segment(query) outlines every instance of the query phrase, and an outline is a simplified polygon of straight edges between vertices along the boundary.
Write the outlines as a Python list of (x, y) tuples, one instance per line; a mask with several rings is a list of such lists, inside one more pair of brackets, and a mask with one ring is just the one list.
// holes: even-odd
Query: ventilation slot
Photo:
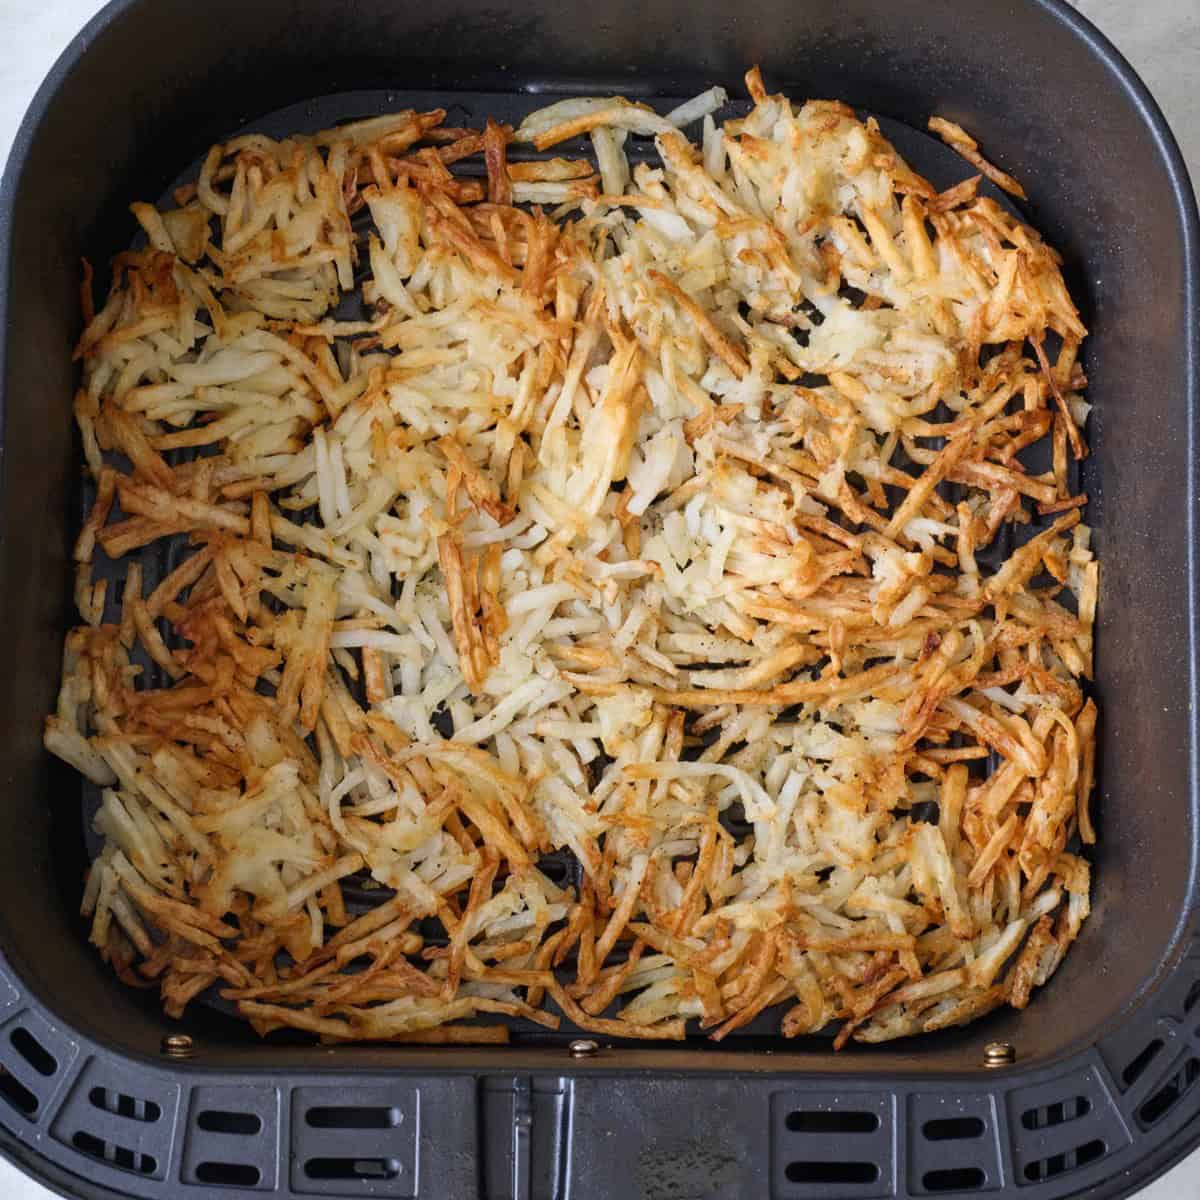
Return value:
[(11, 1043), (21, 1056), (42, 1076), (49, 1077), (54, 1075), (58, 1069), (58, 1063), (54, 1056), (42, 1046), (30, 1032), (22, 1027), (16, 1027), (10, 1035)]
[(373, 1181), (395, 1179), (399, 1174), (400, 1166), (397, 1160), (389, 1158), (313, 1158), (305, 1163), (304, 1170), (307, 1177), (314, 1180), (350, 1180)]
[(940, 820), (940, 805), (935, 801), (922, 801), (913, 805), (909, 811), (909, 819), (913, 822), (938, 824)]
[(995, 1101), (989, 1095), (948, 1090), (915, 1094), (908, 1099), (908, 1126), (912, 1131), (908, 1138), (907, 1179), (910, 1195), (964, 1193), (996, 1187), (1005, 1174), (1000, 1165), (1000, 1139), (996, 1134)]
[(785, 1126), (789, 1132), (808, 1134), (868, 1134), (876, 1132), (880, 1125), (879, 1116), (868, 1112), (836, 1111), (793, 1111), (786, 1115)]
[(292, 1093), (291, 1105), (289, 1178), (293, 1193), (335, 1196), (366, 1194), (381, 1197), (409, 1197), (417, 1177), (418, 1090), (393, 1083), (386, 1086), (296, 1088)]
[(1200, 1060), (1190, 1057), (1177, 1073), (1143, 1103), (1137, 1111), (1138, 1120), (1146, 1127), (1152, 1126), (1169, 1113), (1180, 1099), (1191, 1089), (1200, 1075)]
[(836, 1162), (806, 1161), (788, 1163), (785, 1169), (785, 1176), (789, 1182), (811, 1184), (872, 1184), (879, 1178), (879, 1169), (874, 1163), (858, 1162)]
[(198, 1128), (206, 1132), (246, 1136), (254, 1136), (261, 1132), (263, 1125), (261, 1118), (257, 1114), (217, 1110), (206, 1110), (199, 1113), (197, 1120)]
[(540, 858), (537, 865), (539, 870), (545, 875), (557, 886), (563, 888), (571, 885), (574, 881), (574, 872), (575, 866), (573, 858), (560, 852), (553, 852)]
[(221, 1186), (247, 1188), (255, 1187), (261, 1179), (261, 1173), (258, 1167), (248, 1164), (220, 1162), (200, 1162), (195, 1169), (196, 1178), (202, 1183)]
[(1145, 1071), (1164, 1047), (1164, 1040), (1156, 1038), (1148, 1045), (1141, 1052), (1122, 1072), (1122, 1081), (1127, 1088), (1143, 1075)]
[(1085, 1166), (1101, 1158), (1107, 1151), (1106, 1143), (1098, 1138), (1065, 1153), (1029, 1163), (1024, 1168), (1025, 1179), (1032, 1183), (1041, 1182)]
[(964, 1167), (929, 1171), (922, 1177), (922, 1183), (925, 1189), (931, 1192), (967, 1191), (982, 1188), (986, 1183), (986, 1175), (982, 1169), (975, 1167)]
[(0, 1065), (0, 1095), (15, 1109), (26, 1117), (33, 1117), (37, 1112), (39, 1105), (38, 1098), (23, 1083)]
[(1078, 1096), (1071, 1099), (1048, 1105), (1030, 1108), (1024, 1111), (1021, 1116), (1021, 1124), (1026, 1130), (1033, 1131), (1049, 1128), (1068, 1123), (1086, 1116), (1091, 1112), (1091, 1103), (1086, 1097)]
[(1197, 979), (1192, 985), (1184, 1001), (1184, 1012), (1189, 1013), (1200, 1001), (1200, 979)]
[(157, 1122), (161, 1116), (161, 1107), (152, 1100), (145, 1100), (98, 1086), (92, 1088), (88, 1094), (89, 1101), (95, 1108), (108, 1113), (148, 1123)]
[(790, 1092), (771, 1096), (771, 1166), (772, 1194), (783, 1200), (806, 1200), (813, 1195), (835, 1196), (840, 1200), (891, 1195), (895, 1186), (896, 1162), (894, 1099), (870, 1093)]
[(386, 1129), (398, 1127), (403, 1117), (397, 1108), (378, 1106), (346, 1106), (336, 1107), (326, 1106), (310, 1108), (306, 1114), (306, 1122), (311, 1127), (321, 1129)]
[(976, 1139), (984, 1134), (985, 1126), (983, 1120), (977, 1117), (957, 1117), (959, 1118), (937, 1119), (926, 1122), (922, 1131), (926, 1140), (934, 1142)]
[[(278, 1124), (280, 1090), (273, 1086), (214, 1086), (196, 1087), (191, 1094), (181, 1166), (182, 1183), (220, 1189), (223, 1196), (254, 1189), (274, 1193), (279, 1185)], [(309, 1148), (300, 1160), (324, 1154), (323, 1148)], [(293, 1163), (296, 1176), (300, 1176), (301, 1161)], [(374, 1150), (367, 1148), (361, 1152), (369, 1154)]]
[(145, 1175), (152, 1175), (157, 1170), (157, 1163), (152, 1155), (136, 1152), (126, 1147), (107, 1142), (96, 1136), (80, 1130), (74, 1134), (71, 1140), (73, 1146), (86, 1155), (113, 1167), (129, 1172)]

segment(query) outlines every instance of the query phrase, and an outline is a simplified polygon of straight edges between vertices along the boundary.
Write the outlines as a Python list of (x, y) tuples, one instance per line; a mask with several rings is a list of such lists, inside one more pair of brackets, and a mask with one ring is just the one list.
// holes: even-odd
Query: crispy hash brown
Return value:
[[(93, 943), (125, 981), (158, 987), (171, 1016), (214, 985), (261, 1034), (286, 1025), (332, 1040), (496, 1041), (507, 1030), (450, 1024), (485, 1013), (620, 1037), (680, 1039), (692, 1018), (716, 1040), (779, 1004), (787, 1037), (841, 1024), (836, 1040), (878, 1041), (966, 1022), (1006, 1002), (1020, 1009), (1055, 970), (1089, 912), (1090, 812), (1097, 710), (1080, 688), (1091, 672), (1098, 571), (1071, 477), (1085, 451), (1081, 324), (1052, 249), (969, 179), (939, 193), (845, 104), (770, 96), (753, 70), (749, 115), (717, 125), (718, 88), (664, 117), (620, 98), (563, 100), (512, 128), (447, 129), (442, 111), (398, 113), (283, 142), (252, 134), (215, 147), (170, 211), (134, 204), (146, 247), (116, 257), (106, 303), (92, 312), (89, 271), (75, 410), (96, 500), (76, 542), (78, 626), (66, 638), (58, 711), (46, 721), (46, 745), (103, 790), (95, 826), (105, 840), (83, 893)], [(959, 127), (937, 119), (930, 127), (996, 184), (1020, 192)], [(579, 860), (579, 887), (556, 884), (538, 865), (555, 849)], [(593, 156), (526, 161), (541, 152), (584, 134)], [(630, 165), (631, 137), (653, 138), (660, 165)], [(170, 571), (151, 578), (145, 554), (170, 540)], [(113, 595), (94, 564), (127, 563)], [(338, 316), (357, 295), (364, 319)], [(680, 129), (702, 120), (698, 146)]]

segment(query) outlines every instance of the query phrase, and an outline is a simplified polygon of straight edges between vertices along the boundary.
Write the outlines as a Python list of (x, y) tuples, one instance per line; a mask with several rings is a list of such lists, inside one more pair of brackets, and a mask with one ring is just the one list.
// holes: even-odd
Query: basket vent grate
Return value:
[(308, 1159), (304, 1164), (304, 1174), (311, 1180), (359, 1180), (363, 1181), (392, 1180), (399, 1176), (401, 1169), (398, 1160), (382, 1157), (325, 1157)]
[(931, 1193), (948, 1192), (961, 1192), (982, 1189), (987, 1185), (987, 1176), (981, 1168), (972, 1167), (938, 1169), (925, 1173), (922, 1178), (923, 1187)]
[(772, 1193), (782, 1200), (853, 1200), (894, 1195), (895, 1155), (893, 1132), (895, 1122), (892, 1096), (866, 1093), (778, 1093), (772, 1097)]
[(291, 1186), (296, 1192), (341, 1196), (364, 1195), (408, 1198), (417, 1194), (416, 1167), (418, 1113), (416, 1088), (400, 1086), (367, 1086), (343, 1088), (303, 1087), (292, 1092), (291, 1147)]
[(907, 1161), (909, 1190), (917, 1195), (942, 1195), (948, 1193), (965, 1193), (997, 1187), (1001, 1179), (998, 1123), (993, 1098), (985, 1094), (957, 1093), (915, 1093), (908, 1101)]
[(309, 1109), (305, 1114), (306, 1123), (312, 1128), (325, 1129), (352, 1129), (361, 1130), (394, 1128), (401, 1123), (402, 1113), (394, 1107), (376, 1106), (320, 1106)]
[(144, 1175), (152, 1175), (158, 1170), (158, 1163), (154, 1156), (114, 1142), (108, 1141), (93, 1133), (80, 1129), (72, 1136), (71, 1143), (74, 1147), (89, 1157), (124, 1171)]
[(1014, 1175), (1020, 1184), (1043, 1183), (1087, 1168), (1112, 1152), (1128, 1145), (1131, 1135), (1108, 1089), (1093, 1066), (1075, 1077), (1018, 1089), (1008, 1096), (1009, 1125), (1014, 1147)]
[(32, 1117), (37, 1113), (39, 1106), (39, 1098), (5, 1067), (0, 1066), (0, 1096), (18, 1112), (26, 1117)]
[(35, 1010), (26, 1010), (17, 1014), (0, 1028), (0, 1119), (17, 1116), (25, 1121), (38, 1122), (43, 1119), (77, 1055), (77, 1044), (62, 1035)]
[(97, 1086), (91, 1089), (88, 1094), (89, 1102), (96, 1108), (108, 1113), (148, 1123), (154, 1123), (160, 1119), (162, 1110), (158, 1104), (152, 1100), (146, 1100), (124, 1093)]
[(1184, 1012), (1189, 1013), (1200, 1001), (1200, 978), (1197, 978), (1193, 983), (1184, 1001)]
[(208, 1185), (225, 1187), (248, 1188), (256, 1188), (262, 1177), (260, 1169), (252, 1164), (204, 1161), (196, 1167), (196, 1177), (198, 1182)]
[(974, 1139), (982, 1136), (986, 1128), (984, 1121), (978, 1117), (969, 1116), (938, 1119), (925, 1122), (922, 1128), (922, 1136), (928, 1141), (957, 1141)]
[(1078, 1096), (1046, 1105), (1026, 1109), (1021, 1115), (1021, 1124), (1024, 1129), (1032, 1131), (1058, 1126), (1087, 1116), (1091, 1111), (1091, 1103), (1085, 1096)]
[(1161, 1038), (1155, 1038), (1141, 1050), (1139, 1054), (1125, 1067), (1121, 1074), (1121, 1078), (1125, 1087), (1130, 1087), (1141, 1077), (1163, 1049), (1165, 1044)]
[(812, 1134), (839, 1134), (872, 1133), (879, 1129), (880, 1119), (875, 1113), (846, 1111), (848, 1112), (795, 1111), (787, 1114), (784, 1125), (789, 1132)]
[(1149, 1128), (1168, 1115), (1178, 1103), (1195, 1085), (1200, 1076), (1200, 1059), (1188, 1057), (1168, 1080), (1140, 1105), (1137, 1111), (1137, 1118), (1142, 1127)]
[(265, 1086), (202, 1086), (194, 1089), (190, 1097), (188, 1126), (183, 1148), (182, 1177), (185, 1182), (228, 1189), (271, 1190), (277, 1188), (280, 1147), (279, 1128), (280, 1095), (276, 1088)]
[(162, 1179), (170, 1159), (180, 1088), (178, 1084), (165, 1082), (131, 1064), (108, 1058), (92, 1058), (73, 1082), (53, 1118), (50, 1135), (61, 1144), (70, 1146), (97, 1162), (127, 1173)]
[(1094, 1139), (1068, 1151), (1026, 1164), (1022, 1173), (1027, 1182), (1041, 1182), (1087, 1165), (1101, 1158), (1107, 1151), (1107, 1147), (1103, 1140)]
[(264, 1123), (257, 1114), (251, 1113), (216, 1110), (206, 1110), (199, 1113), (196, 1123), (198, 1128), (205, 1132), (243, 1136), (254, 1136), (261, 1132)]
[(19, 1025), (12, 1029), (9, 1036), (10, 1042), (25, 1061), (44, 1077), (51, 1077), (58, 1071), (58, 1061), (25, 1026)]
[(876, 1183), (881, 1172), (876, 1164), (868, 1162), (833, 1161), (790, 1161), (785, 1168), (785, 1176), (789, 1182), (798, 1183), (859, 1185)]

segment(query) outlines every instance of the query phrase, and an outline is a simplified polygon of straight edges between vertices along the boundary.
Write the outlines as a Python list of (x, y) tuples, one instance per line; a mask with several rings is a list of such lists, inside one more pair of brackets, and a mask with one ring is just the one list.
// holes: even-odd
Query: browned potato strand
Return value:
[[(619, 98), (562, 101), (512, 128), (444, 129), (442, 111), (399, 113), (280, 143), (254, 134), (215, 147), (170, 212), (134, 204), (148, 247), (116, 257), (107, 302), (87, 319), (76, 413), (97, 500), (77, 542), (79, 627), (66, 638), (62, 691), (45, 743), (104, 790), (96, 825), (105, 840), (83, 896), (95, 946), (126, 980), (158, 983), (170, 1015), (214, 984), (261, 1033), (288, 1025), (328, 1038), (493, 1042), (507, 1031), (445, 1026), (481, 1012), (629, 1037), (680, 1038), (692, 1017), (717, 1040), (777, 1004), (788, 1037), (841, 1022), (838, 1039), (880, 1040), (965, 1022), (1005, 1002), (1021, 1007), (1056, 968), (1089, 911), (1089, 866), (1067, 846), (1089, 842), (1096, 708), (1080, 689), (1090, 674), (1098, 573), (1068, 465), (1085, 454), (1081, 324), (1052, 249), (968, 179), (940, 194), (844, 104), (769, 96), (752, 70), (750, 114), (717, 126), (718, 88), (665, 117)], [(936, 119), (932, 128), (1002, 188), (1021, 194), (958, 126)], [(582, 888), (556, 886), (537, 866), (544, 853), (566, 847), (584, 867)], [(191, 550), (160, 582), (146, 574), (138, 552), (171, 537)], [(509, 162), (520, 143), (544, 150), (586, 133), (595, 157)], [(96, 553), (128, 561), (118, 606), (91, 572)], [(367, 320), (332, 315), (360, 271)], [(629, 165), (629, 136), (652, 136), (662, 165)], [(984, 553), (1009, 527), (1028, 525), (1007, 555)], [(1042, 441), (1053, 466), (1037, 474), (1021, 452)], [(366, 207), (372, 232), (356, 240), (350, 217)], [(454, 173), (481, 155), (487, 179)], [(703, 119), (700, 146), (679, 130)]]

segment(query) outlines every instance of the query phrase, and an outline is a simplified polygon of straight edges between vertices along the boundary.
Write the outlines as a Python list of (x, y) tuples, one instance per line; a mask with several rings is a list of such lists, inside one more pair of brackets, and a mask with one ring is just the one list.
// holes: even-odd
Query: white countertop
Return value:
[[(1200, 180), (1200, 3), (1192, 0), (1076, 0), (1075, 4), (1113, 40), (1143, 77), (1165, 111), (1180, 142), (1194, 180)], [(5, 158), (29, 100), (61, 50), (102, 4), (95, 0), (0, 0), (0, 160)], [(1193, 1200), (1200, 1195), (1200, 1155), (1200, 1150), (1140, 1193), (1137, 1200)], [(23, 1176), (17, 1169), (0, 1159), (0, 1196), (7, 1200), (50, 1200), (52, 1193)]]

